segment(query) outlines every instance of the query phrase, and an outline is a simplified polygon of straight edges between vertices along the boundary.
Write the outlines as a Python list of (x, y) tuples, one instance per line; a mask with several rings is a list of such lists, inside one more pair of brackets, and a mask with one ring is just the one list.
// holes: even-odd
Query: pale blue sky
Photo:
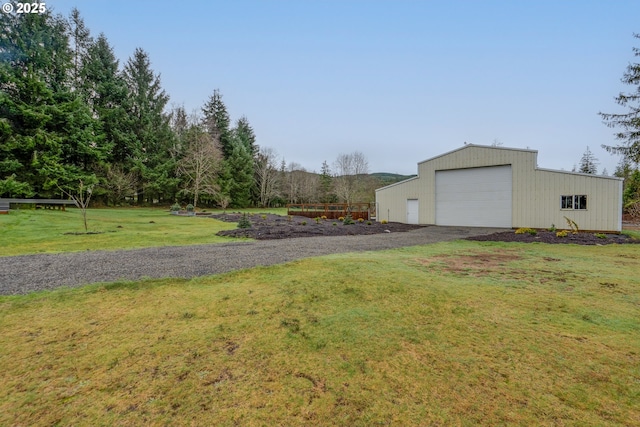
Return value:
[(146, 50), (173, 105), (184, 105), (187, 110), (199, 109), (215, 88), (219, 89), (234, 121), (245, 114), (256, 132), (258, 145), (271, 147), (288, 162), (295, 161), (309, 170), (319, 171), (323, 160), (333, 163), (338, 154), (359, 150), (368, 157), (371, 172), (415, 173), (417, 162), (460, 147), (465, 142), (488, 145), (497, 140), (507, 147), (538, 149), (539, 167), (570, 170), (588, 146), (611, 174), (619, 159), (600, 149), (601, 143), (614, 144), (613, 131), (604, 125), (596, 113), (620, 111), (612, 99), (627, 88), (619, 81), (628, 63), (637, 60), (632, 54), (633, 32), (640, 33), (640, 1), (372, 1), (256, 1), (201, 1), (47, 0), (47, 7), (66, 16), (75, 5), (95, 37), (104, 31), (122, 65), (138, 46)]

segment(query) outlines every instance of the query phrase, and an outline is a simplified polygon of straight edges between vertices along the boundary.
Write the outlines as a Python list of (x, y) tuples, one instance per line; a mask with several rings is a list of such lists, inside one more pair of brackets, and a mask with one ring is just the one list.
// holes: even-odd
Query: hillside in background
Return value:
[(380, 172), (378, 173), (373, 173), (369, 175), (380, 180), (384, 185), (392, 184), (398, 182), (417, 176), (418, 175), (403, 175), (391, 173)]

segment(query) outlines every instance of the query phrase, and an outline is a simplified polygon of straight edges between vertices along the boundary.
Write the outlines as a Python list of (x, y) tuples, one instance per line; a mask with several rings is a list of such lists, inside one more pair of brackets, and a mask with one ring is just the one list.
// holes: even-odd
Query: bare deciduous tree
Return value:
[(216, 177), (221, 167), (222, 157), (222, 153), (218, 141), (214, 140), (209, 133), (194, 125), (187, 136), (188, 145), (184, 157), (179, 161), (177, 170), (178, 174), (184, 176), (186, 180), (184, 191), (194, 196), (194, 207), (196, 207), (200, 194), (204, 194), (215, 196), (218, 192), (218, 187), (216, 183)]
[(87, 209), (92, 195), (93, 189), (93, 185), (85, 185), (82, 179), (80, 179), (77, 189), (74, 191), (70, 190), (68, 191), (58, 185), (59, 189), (73, 201), (76, 207), (80, 209), (83, 217), (83, 221), (84, 225), (85, 233), (88, 233), (87, 213)]
[(334, 163), (334, 170), (335, 176), (334, 180), (336, 196), (342, 201), (350, 205), (358, 200), (356, 198), (364, 196), (365, 188), (365, 183), (368, 173), (368, 162), (363, 153), (356, 151), (349, 154), (340, 154)]
[(254, 163), (255, 171), (255, 177), (259, 195), (259, 202), (262, 207), (267, 207), (272, 199), (278, 195), (278, 182), (279, 174), (277, 168), (277, 156), (275, 151), (268, 147), (261, 147), (257, 155)]
[(137, 186), (137, 178), (135, 173), (130, 171), (126, 172), (118, 165), (112, 166), (110, 164), (106, 170), (106, 179), (104, 186), (108, 192), (108, 195), (114, 204), (121, 200), (127, 196), (134, 196)]

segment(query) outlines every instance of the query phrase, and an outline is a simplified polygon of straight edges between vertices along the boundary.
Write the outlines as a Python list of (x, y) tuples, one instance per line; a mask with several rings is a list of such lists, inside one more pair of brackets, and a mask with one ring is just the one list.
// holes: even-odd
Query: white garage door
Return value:
[(437, 171), (435, 175), (436, 183), (436, 225), (442, 225), (505, 227), (511, 227), (512, 221), (512, 179), (511, 166), (490, 167)]

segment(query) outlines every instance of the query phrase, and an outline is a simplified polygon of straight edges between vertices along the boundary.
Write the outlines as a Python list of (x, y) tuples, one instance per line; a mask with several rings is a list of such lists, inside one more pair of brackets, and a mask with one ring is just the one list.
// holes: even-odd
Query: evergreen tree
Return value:
[(72, 62), (64, 20), (47, 12), (38, 14), (0, 14), (0, 24), (4, 30), (0, 39), (0, 161), (0, 180), (5, 181), (10, 178), (26, 193), (41, 196), (49, 196), (81, 179), (89, 181), (93, 175), (90, 169), (103, 157), (104, 152), (98, 149), (101, 136), (98, 127), (84, 105), (70, 90), (69, 72)]
[(597, 164), (598, 166), (597, 160), (593, 154), (589, 149), (588, 146), (580, 161), (580, 166), (579, 164), (578, 172), (582, 173), (593, 174), (597, 174)]
[(254, 159), (255, 159), (257, 154), (258, 154), (259, 148), (256, 143), (256, 137), (254, 131), (245, 115), (241, 117), (241, 118), (237, 120), (236, 125), (232, 132), (234, 137), (240, 142), (244, 145)]
[(233, 149), (232, 138), (232, 134), (230, 128), (230, 118), (220, 92), (217, 88), (202, 108), (203, 116), (203, 122), (205, 127), (213, 139), (220, 141), (221, 146), (225, 159), (229, 158)]
[(321, 169), (320, 180), (319, 184), (320, 194), (319, 201), (323, 203), (331, 203), (336, 201), (336, 198), (332, 191), (333, 183), (333, 179), (331, 174), (331, 170), (326, 160), (324, 160)]
[(178, 180), (175, 175), (175, 161), (169, 154), (173, 136), (169, 124), (169, 117), (164, 113), (164, 109), (168, 102), (169, 97), (161, 87), (160, 76), (153, 73), (148, 55), (144, 50), (138, 47), (125, 66), (123, 76), (129, 90), (130, 101), (129, 110), (133, 126), (132, 130), (136, 137), (135, 142), (131, 147), (134, 169), (139, 174), (140, 182), (138, 193), (138, 203), (142, 202), (146, 199), (151, 202), (155, 199), (173, 199), (178, 189)]
[[(255, 178), (255, 164), (257, 160), (258, 152), (258, 147), (256, 143), (256, 138), (253, 130), (248, 120), (244, 115), (241, 118), (237, 120), (236, 125), (231, 132), (232, 140), (233, 144), (239, 144), (243, 145), (251, 157), (251, 176)], [(260, 192), (257, 181), (253, 178), (250, 190), (250, 196), (251, 204), (256, 205), (259, 203), (260, 197)]]
[(129, 114), (130, 106), (128, 89), (124, 79), (119, 72), (119, 64), (105, 36), (101, 34), (93, 44), (89, 47), (86, 59), (81, 70), (81, 91), (85, 100), (90, 107), (94, 116), (100, 121), (105, 141), (105, 145), (109, 147), (110, 155), (108, 161), (126, 169), (131, 169), (134, 165), (136, 135), (133, 131), (134, 125)]
[[(599, 113), (607, 127), (622, 129), (614, 135), (622, 144), (615, 146), (603, 145), (601, 146), (609, 152), (615, 154), (619, 154), (636, 163), (640, 162), (640, 63), (636, 62), (629, 64), (621, 80), (625, 84), (633, 86), (633, 91), (626, 93), (620, 93), (615, 99), (616, 103), (621, 106), (628, 108), (628, 112), (617, 114)], [(633, 52), (635, 57), (640, 57), (640, 48), (634, 47)], [(634, 37), (640, 39), (640, 34), (634, 34)]]
[(78, 89), (81, 85), (81, 72), (84, 63), (88, 56), (89, 49), (93, 42), (90, 33), (83, 20), (78, 9), (74, 7), (72, 10), (68, 19), (68, 35), (70, 42), (73, 57), (72, 74), (72, 84), (74, 89)]
[(229, 156), (226, 160), (227, 174), (226, 178), (229, 179), (228, 187), (231, 206), (238, 208), (244, 208), (249, 206), (251, 202), (251, 190), (254, 183), (254, 174), (253, 159), (250, 153), (244, 144), (239, 141), (233, 140), (233, 147)]

